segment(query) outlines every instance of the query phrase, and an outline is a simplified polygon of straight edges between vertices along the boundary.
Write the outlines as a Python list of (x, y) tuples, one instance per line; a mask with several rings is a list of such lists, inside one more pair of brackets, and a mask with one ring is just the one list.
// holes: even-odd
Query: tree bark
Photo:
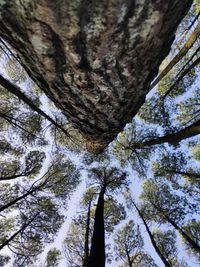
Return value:
[(177, 132), (163, 136), (150, 140), (146, 141), (142, 143), (138, 143), (134, 144), (134, 149), (138, 149), (143, 148), (147, 146), (152, 146), (161, 144), (166, 143), (173, 144), (177, 144), (181, 141), (186, 139), (197, 135), (200, 134), (200, 120), (183, 129)]
[(101, 191), (100, 191), (96, 209), (95, 214), (94, 228), (93, 233), (90, 252), (89, 261), (88, 267), (105, 267), (105, 239), (104, 220), (104, 201), (105, 187), (102, 187)]
[(58, 1), (40, 0), (13, 1), (5, 0), (0, 2), (0, 36), (15, 49), (22, 65), (30, 76), (36, 83), (66, 116), (73, 125), (80, 130), (87, 142), (88, 149), (95, 153), (102, 151), (116, 136), (122, 130), (126, 123), (131, 121), (145, 100), (145, 96), (149, 91), (151, 82), (157, 74), (159, 65), (169, 52), (177, 26), (185, 15), (192, 4), (192, 0), (159, 0), (155, 1), (143, 0), (104, 0), (100, 1), (78, 0), (73, 1), (65, 0)]
[(137, 211), (140, 217), (143, 222), (149, 236), (153, 246), (158, 255), (166, 267), (173, 267), (164, 256), (157, 245), (155, 240), (145, 220), (140, 210), (134, 202), (132, 199), (132, 203), (135, 208)]

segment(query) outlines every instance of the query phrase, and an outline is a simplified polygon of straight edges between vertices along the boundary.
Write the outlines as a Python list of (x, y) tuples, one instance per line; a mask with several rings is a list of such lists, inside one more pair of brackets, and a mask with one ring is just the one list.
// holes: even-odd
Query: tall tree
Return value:
[(134, 200), (132, 198), (130, 194), (130, 192), (127, 192), (129, 193), (125, 195), (126, 197), (127, 203), (128, 201), (128, 206), (131, 207), (133, 206), (137, 211), (143, 223), (148, 234), (152, 244), (155, 250), (162, 261), (166, 267), (171, 267), (170, 262), (169, 264), (168, 260), (162, 252), (157, 243), (151, 231), (147, 221), (144, 216), (142, 212), (136, 204)]
[[(155, 3), (128, 0), (124, 2), (102, 1), (98, 3), (85, 1), (77, 2), (58, 2), (51, 4), (47, 1), (38, 0), (33, 2), (28, 1), (21, 4), (16, 1), (7, 1), (0, 3), (1, 10), (0, 35), (17, 51), (17, 55), (21, 63), (31, 77), (65, 114), (72, 123), (82, 132), (86, 139), (88, 148), (92, 151), (97, 152), (103, 149), (132, 118), (137, 112), (143, 103), (150, 88), (150, 83), (157, 73), (159, 65), (169, 52), (174, 36), (176, 28), (192, 4), (191, 0), (165, 2), (160, 0)], [(85, 18), (81, 17), (84, 12)]]
[[(92, 233), (94, 226), (95, 215), (96, 205), (94, 202), (98, 197), (98, 193), (93, 188), (89, 188), (85, 193), (81, 202), (81, 208), (80, 215), (75, 217), (70, 225), (70, 227), (66, 237), (64, 241), (65, 253), (66, 258), (67, 262), (70, 266), (82, 266), (87, 267), (89, 263), (89, 259), (91, 243)], [(124, 207), (114, 199), (109, 197), (110, 198), (105, 198), (104, 211), (104, 215), (105, 235), (107, 236), (114, 231), (115, 226), (120, 223), (120, 221), (125, 219), (126, 213)], [(106, 243), (105, 248), (106, 259), (110, 260), (109, 255), (109, 247)], [(92, 202), (90, 202), (92, 195)]]
[(193, 239), (186, 233), (181, 225), (188, 214), (192, 214), (197, 207), (191, 203), (189, 203), (186, 197), (177, 195), (172, 193), (168, 185), (164, 184), (164, 183), (159, 185), (150, 180), (146, 180), (143, 187), (143, 191), (141, 195), (141, 199), (143, 200), (142, 209), (145, 217), (149, 220), (157, 221), (162, 222), (166, 222), (175, 228), (180, 235), (186, 240), (197, 253), (200, 253), (200, 248), (197, 242)]
[(127, 174), (115, 168), (106, 169), (106, 167), (102, 167), (100, 168), (94, 168), (90, 169), (90, 179), (98, 184), (100, 192), (99, 192), (95, 214), (94, 224), (94, 228), (92, 237), (90, 254), (88, 267), (96, 266), (99, 267), (105, 267), (105, 236), (104, 213), (104, 199), (105, 193), (111, 194), (121, 190), (128, 185), (127, 178)]
[[(38, 255), (42, 252), (44, 244), (52, 242), (63, 221), (63, 216), (58, 210), (58, 206), (46, 197), (37, 197), (37, 201), (33, 201), (33, 200), (29, 203), (24, 203), (21, 207), (19, 215), (17, 215), (13, 221), (13, 228), (8, 232), (4, 231), (1, 233), (2, 237), (0, 248), (1, 249), (8, 247), (12, 253), (14, 266), (31, 265)], [(7, 235), (8, 237), (4, 236)]]
[(189, 266), (183, 261), (182, 260), (179, 264), (177, 249), (176, 244), (176, 235), (174, 231), (169, 230), (163, 231), (159, 229), (154, 229), (153, 234), (153, 236), (160, 250), (163, 255), (167, 260), (169, 264), (169, 266), (174, 267), (180, 267), (185, 266), (183, 267)]

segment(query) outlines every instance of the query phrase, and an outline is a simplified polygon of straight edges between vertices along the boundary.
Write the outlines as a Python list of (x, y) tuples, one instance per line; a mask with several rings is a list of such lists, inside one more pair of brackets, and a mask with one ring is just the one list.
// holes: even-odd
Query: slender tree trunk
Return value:
[(175, 228), (188, 244), (190, 244), (191, 248), (192, 248), (198, 253), (200, 253), (200, 246), (191, 238), (190, 237), (187, 233), (172, 220), (167, 215), (163, 213), (164, 216), (168, 223), (169, 223)]
[(174, 227), (179, 233), (191, 246), (197, 253), (200, 253), (200, 246), (192, 239), (187, 234), (179, 225), (178, 227), (178, 224), (171, 219), (170, 218), (167, 214), (165, 214), (163, 210), (162, 210), (153, 203), (151, 203), (155, 209), (157, 209), (160, 213), (164, 217), (166, 221)]
[(132, 199), (132, 203), (137, 211), (139, 215), (143, 222), (149, 236), (153, 246), (158, 255), (166, 267), (173, 267), (164, 256), (157, 245), (155, 240), (145, 220), (141, 212), (137, 206)]
[(12, 117), (8, 115), (4, 114), (0, 112), (0, 117), (7, 121), (9, 123), (13, 125), (17, 128), (18, 128), (23, 131), (32, 136), (36, 137), (35, 135), (24, 128), (20, 125), (20, 121), (15, 118)]
[(15, 199), (4, 205), (0, 207), (0, 212), (2, 212), (7, 209), (9, 208), (18, 202), (24, 199), (28, 196), (32, 194), (43, 187), (47, 182), (47, 178), (44, 182), (37, 186), (32, 189), (30, 189), (27, 191), (28, 192)]
[(26, 229), (35, 219), (39, 214), (39, 212), (35, 214), (36, 215), (32, 217), (32, 219), (25, 223), (24, 223), (22, 227), (9, 238), (0, 245), (0, 250), (1, 250), (11, 242), (15, 237)]
[(28, 175), (23, 173), (21, 174), (14, 175), (10, 176), (8, 176), (2, 177), (4, 176), (0, 177), (0, 181), (12, 180), (17, 178), (26, 176)]
[(101, 191), (100, 191), (96, 209), (95, 214), (94, 228), (93, 233), (91, 247), (88, 267), (105, 267), (105, 239), (104, 220), (104, 196), (106, 188), (102, 187)]
[(192, 4), (192, 0), (159, 0), (155, 1), (123, 0), (110, 1), (112, 0), (92, 1), (86, 0), (74, 1), (68, 0), (64, 1), (34, 0), (21, 1), (15, 0), (0, 1), (0, 36), (16, 50), (18, 58), (30, 76), (36, 83), (66, 116), (71, 123), (84, 135), (89, 150), (97, 153), (112, 141), (124, 127), (126, 123), (131, 121), (145, 100), (146, 95), (150, 89), (150, 82), (157, 76), (159, 65), (169, 52), (178, 25)]
[(1, 75), (0, 76), (0, 85), (2, 86), (11, 93), (15, 95), (16, 96), (27, 105), (34, 111), (35, 111), (40, 115), (46, 119), (51, 123), (57, 128), (64, 132), (66, 136), (69, 136), (68, 132), (60, 125), (48, 115), (34, 104), (33, 101), (26, 96), (17, 85), (15, 85), (8, 80), (6, 79)]
[(186, 172), (170, 169), (165, 169), (165, 171), (173, 174), (178, 174), (183, 175), (196, 179), (200, 179), (200, 173), (196, 173), (192, 172), (194, 173), (188, 172), (186, 170)]
[[(187, 68), (182, 72), (178, 78), (170, 87), (165, 93), (162, 97), (161, 95), (162, 102), (169, 94), (169, 93), (173, 91), (174, 89), (175, 88), (176, 88), (180, 81), (197, 66), (199, 65), (200, 61), (200, 57), (198, 58)], [(197, 49), (200, 50), (200, 48)]]
[(192, 47), (200, 35), (200, 23), (199, 21), (195, 29), (192, 33), (183, 47), (179, 52), (170, 62), (165, 68), (159, 75), (151, 85), (151, 89), (155, 87), (168, 73), (186, 54), (191, 47)]
[(129, 267), (133, 267), (133, 261), (131, 259), (128, 249), (126, 244), (125, 243), (125, 248), (128, 261), (128, 263)]
[(92, 199), (89, 203), (87, 215), (86, 227), (85, 238), (84, 254), (84, 256), (83, 267), (88, 267), (89, 253), (89, 239), (90, 223), (90, 217), (91, 207)]
[(140, 144), (138, 143), (134, 144), (134, 148), (143, 148), (147, 146), (152, 146), (165, 143), (174, 144), (176, 144), (183, 140), (197, 135), (200, 134), (200, 120), (183, 129), (175, 133), (170, 134), (160, 137), (150, 140), (144, 142)]

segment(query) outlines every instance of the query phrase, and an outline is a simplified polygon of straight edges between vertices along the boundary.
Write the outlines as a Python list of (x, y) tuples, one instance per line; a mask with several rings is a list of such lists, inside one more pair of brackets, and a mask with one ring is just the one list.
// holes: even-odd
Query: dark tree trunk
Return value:
[(30, 173), (25, 174), (27, 173), (22, 173), (18, 174), (9, 176), (4, 176), (6, 177), (2, 176), (0, 177), (0, 181), (12, 180), (17, 178), (26, 176), (30, 174)]
[(177, 144), (181, 141), (186, 139), (197, 135), (200, 134), (200, 120), (183, 129), (177, 132), (163, 136), (150, 140), (144, 142), (140, 144), (134, 144), (134, 148), (142, 148), (148, 146), (152, 146), (165, 143), (173, 144)]
[(191, 248), (195, 250), (199, 255), (200, 252), (200, 246), (191, 238), (190, 237), (182, 228), (177, 225), (177, 223), (170, 219), (169, 216), (168, 216), (164, 214), (164, 216), (166, 219), (168, 223), (169, 223), (175, 228), (188, 244), (190, 244)]
[(169, 173), (182, 175), (184, 176), (188, 176), (188, 177), (196, 179), (198, 181), (200, 178), (200, 173), (190, 172), (185, 171), (181, 171), (174, 169), (175, 170), (171, 169), (164, 169), (164, 171)]
[(125, 244), (126, 255), (128, 260), (128, 263), (129, 267), (133, 267), (133, 260), (132, 260), (130, 255), (128, 249), (127, 245)]
[(9, 243), (13, 240), (14, 240), (15, 237), (26, 229), (35, 219), (39, 214), (39, 212), (35, 214), (36, 215), (32, 217), (28, 222), (24, 223), (22, 227), (9, 238), (3, 242), (0, 246), (0, 250), (2, 250), (5, 246), (9, 245)]
[(149, 228), (147, 223), (144, 218), (140, 210), (134, 202), (132, 199), (132, 203), (135, 208), (137, 211), (140, 217), (143, 222), (149, 236), (153, 246), (158, 255), (166, 267), (173, 267), (168, 261), (162, 253), (157, 245), (157, 244)]
[(12, 83), (6, 79), (1, 75), (0, 76), (0, 85), (2, 86), (11, 93), (15, 95), (17, 97), (27, 105), (34, 111), (35, 111), (40, 115), (46, 119), (57, 128), (59, 129), (67, 135), (65, 136), (69, 136), (68, 132), (60, 125), (48, 115), (34, 104), (32, 100), (27, 97), (21, 90), (18, 86)]
[(7, 209), (14, 205), (20, 201), (24, 199), (28, 196), (32, 194), (38, 190), (39, 190), (47, 183), (47, 179), (39, 185), (35, 187), (31, 187), (26, 193), (13, 200), (6, 204), (2, 206), (0, 206), (0, 212), (2, 212)]
[(200, 253), (200, 246), (191, 238), (190, 237), (176, 222), (171, 219), (169, 215), (165, 213), (165, 212), (155, 205), (156, 204), (151, 203), (155, 209), (157, 209), (160, 213), (165, 219), (168, 223), (172, 225), (179, 233), (197, 253)]
[(55, 104), (80, 131), (85, 136), (89, 150), (97, 153), (110, 143), (123, 128), (127, 122), (130, 122), (145, 100), (145, 96), (150, 89), (150, 83), (157, 73), (159, 65), (169, 52), (174, 36), (176, 28), (192, 4), (192, 0), (159, 0), (155, 1), (143, 0), (118, 0), (114, 1), (108, 0), (95, 1), (83, 0), (76, 1), (62, 0), (58, 1), (38, 0), (16, 1), (5, 0), (0, 2), (0, 36), (6, 40), (17, 52), (20, 61), (30, 76)]
[(84, 256), (83, 267), (88, 267), (89, 253), (89, 240), (90, 224), (90, 219), (91, 205), (92, 199), (89, 203), (87, 215), (86, 227), (85, 238), (84, 254)]
[(102, 187), (102, 188), (99, 194), (97, 205), (95, 213), (95, 217), (93, 234), (92, 238), (90, 254), (88, 267), (105, 267), (105, 239), (104, 220), (104, 199), (105, 187)]

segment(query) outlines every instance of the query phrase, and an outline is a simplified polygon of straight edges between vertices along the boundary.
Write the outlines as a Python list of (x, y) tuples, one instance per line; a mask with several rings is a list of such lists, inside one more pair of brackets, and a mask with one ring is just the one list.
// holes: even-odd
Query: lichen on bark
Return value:
[(103, 0), (99, 1), (79, 0), (70, 1), (66, 0), (57, 1), (43, 0), (12, 0), (0, 1), (0, 34), (16, 51), (22, 64), (30, 76), (37, 84), (66, 116), (71, 123), (81, 132), (88, 142), (88, 148), (94, 152), (100, 151), (115, 138), (118, 133), (122, 130), (126, 123), (131, 121), (133, 117), (144, 102), (150, 87), (150, 83), (157, 73), (160, 64), (169, 52), (177, 26), (188, 10), (192, 2), (191, 0), (155, 0)]

